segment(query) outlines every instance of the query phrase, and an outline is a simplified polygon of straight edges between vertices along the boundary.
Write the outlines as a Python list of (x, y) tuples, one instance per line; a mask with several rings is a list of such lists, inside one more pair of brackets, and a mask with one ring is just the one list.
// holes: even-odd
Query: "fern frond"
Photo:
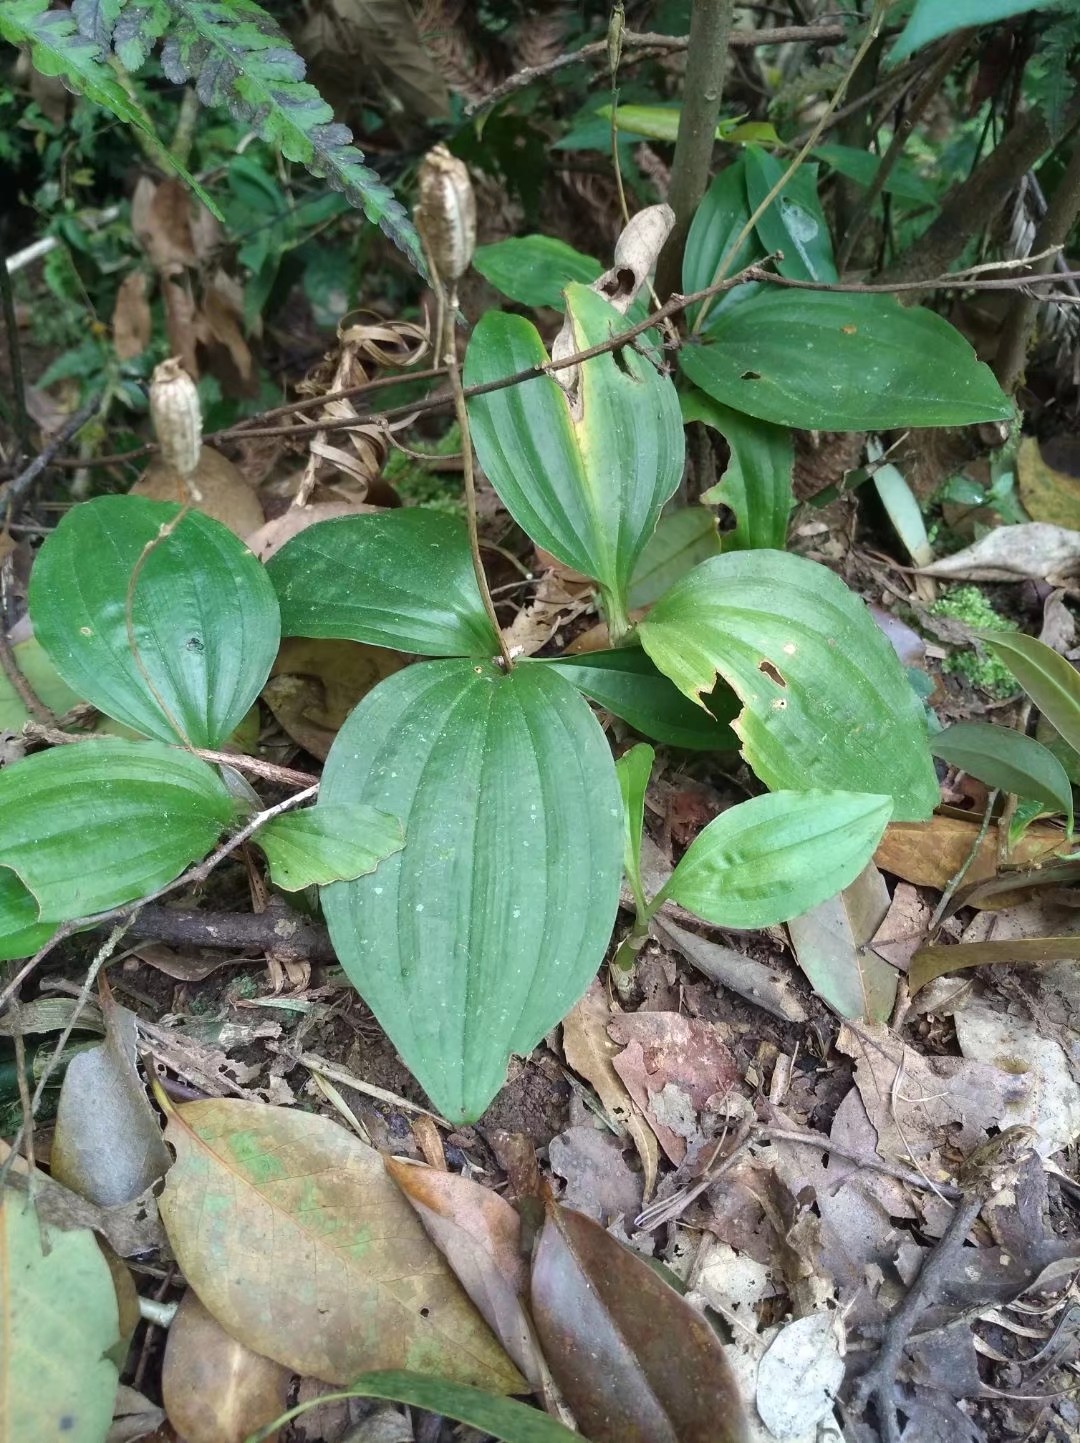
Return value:
[[(49, 9), (49, 0), (5, 0), (0, 7), (0, 37), (16, 45), (29, 47), (32, 64), (43, 75), (59, 78), (69, 90), (94, 102), (141, 133), (150, 144), (155, 155), (172, 168), (195, 192), (217, 218), (223, 218), (216, 205), (191, 174), (171, 156), (158, 136), (147, 113), (118, 79), (97, 41), (79, 31), (73, 11)], [(116, 5), (118, 0), (96, 0), (100, 9)]]
[(331, 108), (305, 79), (305, 65), (275, 21), (253, 0), (73, 0), (73, 10), (84, 35), (113, 48), (125, 68), (137, 68), (163, 35), (161, 62), (166, 76), (175, 83), (193, 81), (203, 104), (224, 106), (290, 160), (299, 163), (341, 193), (387, 233), (421, 272), (425, 271), (418, 239), (407, 213), (376, 173), (366, 166), (348, 128), (334, 121)]

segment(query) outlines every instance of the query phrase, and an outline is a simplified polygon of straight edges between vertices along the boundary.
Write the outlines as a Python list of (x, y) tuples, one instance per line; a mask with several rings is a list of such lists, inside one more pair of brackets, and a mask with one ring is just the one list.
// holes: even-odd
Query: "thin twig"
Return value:
[(995, 788), (989, 793), (980, 828), (969, 852), (959, 868), (950, 879), (931, 918), (928, 929), (928, 938), (932, 939), (937, 931), (953, 897), (973, 863), (988, 833), (993, 809), (1000, 791)]
[(183, 888), (200, 884), (229, 855), (236, 850), (267, 822), (317, 795), (320, 786), (316, 784), (273, 806), (258, 813), (237, 832), (200, 863), (189, 869), (177, 878), (134, 902), (129, 902), (96, 914), (92, 914), (63, 923), (50, 940), (30, 958), (0, 993), (0, 1011), (26, 979), (55, 946), (78, 931), (102, 925), (115, 919), (124, 919), (140, 910), (142, 906)]
[[(5, 485), (0, 496), (6, 508), (8, 523), (20, 508), (41, 474), (53, 463), (58, 453), (97, 412), (101, 397), (94, 397), (69, 419), (62, 429), (29, 465)], [(77, 458), (73, 464), (86, 465), (85, 458)], [(57, 465), (67, 465), (67, 461), (56, 460)]]
[(14, 418), (19, 461), (26, 457), (30, 449), (30, 418), (27, 410), (25, 381), (11, 276), (5, 257), (0, 253), (0, 300), (7, 339), (10, 379), (15, 411)]
[[(608, 55), (608, 39), (587, 43), (573, 52), (565, 52), (542, 64), (523, 68), (479, 100), (466, 107), (466, 114), (471, 116), (496, 104), (508, 96), (549, 75), (573, 65)], [(778, 27), (771, 29), (731, 32), (729, 43), (732, 49), (750, 49), (789, 43), (806, 43), (822, 45), (839, 45), (847, 36), (843, 23), (823, 23), (815, 25)], [(688, 50), (691, 36), (675, 36), (649, 32), (623, 31), (622, 42), (624, 49), (654, 49), (660, 51), (675, 52)]]
[(43, 723), (54, 723), (56, 719), (54, 715), (39, 697), (29, 681), (19, 667), (8, 635), (4, 626), (0, 622), (0, 668), (30, 714)]

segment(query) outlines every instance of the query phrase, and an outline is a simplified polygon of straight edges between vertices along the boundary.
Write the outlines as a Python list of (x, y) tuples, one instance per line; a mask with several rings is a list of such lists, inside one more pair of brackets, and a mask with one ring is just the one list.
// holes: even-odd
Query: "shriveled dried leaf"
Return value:
[(712, 1327), (647, 1265), (590, 1219), (551, 1204), (534, 1259), (531, 1284), (533, 1315), (550, 1369), (577, 1422), (593, 1443), (741, 1443), (746, 1437), (744, 1413), (737, 1386)]
[(169, 1238), (185, 1275), (205, 1306), (233, 1337), (285, 1366), (328, 1382), (345, 1383), (366, 1369), (416, 1367), (497, 1393), (521, 1391), (526, 1386), (426, 1235), (413, 1210), (387, 1174), (378, 1153), (323, 1116), (228, 1098), (172, 1107), (166, 1135), (177, 1153), (159, 1205)]
[[(224, 1330), (189, 1287), (183, 1298), (169, 1330), (162, 1368), (162, 1398), (170, 1423), (186, 1443), (242, 1443), (253, 1433), (271, 1423), (287, 1409), (292, 1370), (252, 1351)], [(266, 1441), (273, 1443), (279, 1435), (277, 1430)]]
[(972, 545), (921, 569), (922, 574), (943, 578), (988, 581), (1046, 580), (1075, 575), (1080, 569), (1080, 532), (1046, 522), (1032, 522), (994, 528)]
[(291, 539), (306, 528), (319, 522), (339, 517), (373, 513), (381, 508), (357, 502), (331, 501), (312, 504), (302, 507), (292, 507), (281, 515), (267, 522), (247, 538), (248, 546), (261, 561), (267, 561)]
[(386, 1158), (385, 1167), (415, 1209), (427, 1233), (512, 1360), (534, 1388), (542, 1387), (542, 1367), (533, 1333), (523, 1301), (527, 1286), (527, 1270), (521, 1250), (521, 1222), (515, 1209), (493, 1190), (462, 1176)]
[(442, 77), (423, 44), (414, 16), (406, 0), (331, 0), (315, 10), (299, 35), (298, 48), (311, 62), (313, 80), (332, 102), (336, 96), (342, 106), (355, 102), (357, 74), (373, 65), (392, 95), (416, 115), (431, 119), (449, 115), (449, 95)]
[(165, 1411), (135, 1389), (121, 1383), (117, 1390), (112, 1423), (104, 1443), (135, 1443), (139, 1440), (154, 1435), (165, 1421)]
[(147, 297), (147, 276), (144, 270), (135, 270), (126, 276), (119, 287), (112, 317), (113, 344), (117, 358), (122, 361), (141, 355), (149, 343), (152, 329), (151, 311)]
[(216, 343), (226, 350), (241, 384), (250, 383), (253, 375), (253, 361), (251, 352), (242, 329), (243, 307), (243, 292), (237, 281), (219, 269), (203, 290), (197, 328), (197, 333), (203, 344), (209, 347)]

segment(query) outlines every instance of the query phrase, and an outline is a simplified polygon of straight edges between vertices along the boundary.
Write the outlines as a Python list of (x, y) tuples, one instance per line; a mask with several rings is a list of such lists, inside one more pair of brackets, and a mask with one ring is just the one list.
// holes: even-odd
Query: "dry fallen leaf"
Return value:
[(151, 311), (147, 297), (147, 276), (144, 270), (136, 270), (129, 273), (120, 284), (117, 294), (112, 317), (113, 344), (117, 358), (121, 361), (129, 360), (142, 354), (149, 343), (152, 329)]
[(569, 1067), (592, 1085), (612, 1121), (629, 1132), (641, 1159), (644, 1172), (644, 1194), (646, 1199), (651, 1195), (655, 1182), (659, 1157), (656, 1137), (644, 1120), (614, 1068), (612, 1059), (620, 1049), (607, 1033), (607, 1025), (612, 1016), (603, 989), (595, 982), (562, 1022), (564, 1056)]
[[(259, 532), (264, 523), (263, 511), (257, 495), (234, 464), (212, 448), (203, 445), (196, 470), (190, 479), (201, 497), (194, 508), (219, 521), (243, 540)], [(188, 498), (180, 475), (174, 468), (159, 460), (152, 463), (144, 474), (131, 488), (131, 493), (159, 501), (186, 502)]]
[(799, 964), (819, 995), (843, 1017), (883, 1021), (889, 1017), (896, 999), (897, 971), (867, 946), (889, 910), (888, 890), (878, 868), (871, 862), (845, 890), (788, 922), (787, 927)]
[[(248, 1436), (272, 1422), (286, 1410), (292, 1374), (289, 1368), (251, 1351), (221, 1328), (190, 1287), (183, 1297), (168, 1334), (162, 1369), (162, 1397), (168, 1419), (185, 1443), (244, 1443)], [(276, 1430), (266, 1441), (272, 1443), (280, 1436)]]
[(429, 1372), (498, 1393), (525, 1391), (525, 1384), (427, 1236), (412, 1208), (386, 1172), (380, 1154), (325, 1117), (249, 1101), (213, 1099), (170, 1108), (166, 1136), (177, 1152), (160, 1201), (162, 1219), (181, 1269), (205, 1306), (226, 1330), (253, 1350), (303, 1374), (342, 1385), (367, 1370), (402, 1369)]
[(493, 1190), (462, 1176), (386, 1158), (385, 1167), (415, 1209), (427, 1233), (509, 1355), (534, 1388), (541, 1386), (541, 1362), (523, 1301), (527, 1285), (527, 1269), (521, 1251), (520, 1219), (515, 1209)]
[(943, 578), (988, 581), (1046, 580), (1076, 574), (1080, 567), (1080, 532), (1044, 522), (995, 527), (970, 546), (921, 569), (921, 574)]
[(340, 517), (375, 513), (381, 508), (358, 502), (337, 501), (315, 503), (300, 507), (291, 507), (281, 515), (267, 522), (246, 538), (250, 548), (261, 561), (266, 562), (289, 540), (310, 526), (322, 521)]
[(566, 1186), (561, 1199), (565, 1205), (606, 1226), (620, 1218), (633, 1219), (642, 1209), (642, 1176), (630, 1167), (624, 1154), (624, 1143), (605, 1129), (586, 1124), (571, 1127), (551, 1139), (548, 1149), (552, 1171), (565, 1180)]
[[(878, 867), (915, 885), (944, 889), (969, 859), (979, 831), (979, 821), (936, 814), (927, 822), (889, 824), (874, 857)], [(1062, 847), (1064, 838), (1059, 828), (1037, 823), (1028, 829), (1011, 851), (1011, 863), (1030, 865), (1049, 862)], [(964, 886), (992, 878), (997, 874), (998, 839), (996, 826), (991, 826), (964, 876)], [(980, 906), (1002, 904), (988, 900), (971, 903)]]
[(292, 739), (318, 759), (325, 760), (340, 727), (361, 698), (383, 679), (401, 669), (405, 664), (398, 652), (350, 641), (331, 639), (287, 638), (283, 641), (262, 696), (277, 720)]
[(577, 1422), (591, 1443), (742, 1443), (746, 1436), (742, 1401), (716, 1334), (707, 1321), (646, 1263), (592, 1221), (568, 1209), (550, 1205), (534, 1258), (531, 1282), (532, 1313), (550, 1369)]

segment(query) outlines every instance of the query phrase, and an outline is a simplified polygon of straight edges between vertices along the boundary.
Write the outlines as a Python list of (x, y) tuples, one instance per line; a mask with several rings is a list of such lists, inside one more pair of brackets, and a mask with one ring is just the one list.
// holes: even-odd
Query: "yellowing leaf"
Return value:
[(379, 1154), (324, 1117), (237, 1099), (213, 1099), (174, 1108), (165, 1135), (178, 1154), (159, 1204), (162, 1219), (180, 1266), (205, 1307), (230, 1334), (255, 1351), (300, 1373), (333, 1383), (346, 1383), (368, 1368), (387, 1368), (429, 1372), (498, 1393), (524, 1391), (525, 1385), (427, 1237), (418, 1219), (385, 1171)]

